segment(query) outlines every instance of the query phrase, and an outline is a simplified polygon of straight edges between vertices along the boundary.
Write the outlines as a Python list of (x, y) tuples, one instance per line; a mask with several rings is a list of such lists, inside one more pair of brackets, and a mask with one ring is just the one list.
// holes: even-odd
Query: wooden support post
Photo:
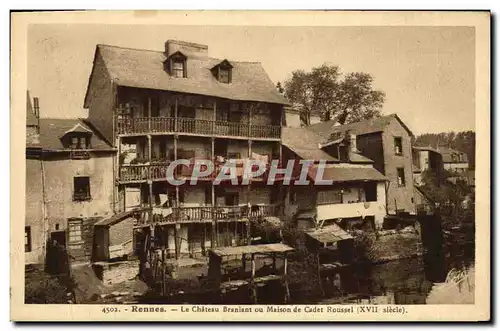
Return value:
[(148, 132), (151, 132), (151, 123), (152, 105), (151, 96), (148, 96)]
[(178, 98), (179, 97), (175, 96), (174, 117), (174, 132), (177, 133), (178, 131)]
[(242, 254), (242, 260), (241, 258), (242, 264), (243, 274), (246, 270), (246, 254)]
[(317, 266), (318, 277), (319, 285), (322, 296), (326, 295), (325, 294), (322, 282), (321, 271), (321, 267), (319, 258), (319, 254), (317, 252), (316, 256)]
[(181, 246), (181, 240), (180, 231), (181, 225), (178, 223), (176, 223), (175, 226), (175, 233), (174, 231), (175, 239), (175, 256), (176, 260), (179, 260), (180, 256)]
[(276, 254), (272, 254), (272, 263), (273, 269), (276, 269)]
[(151, 162), (152, 158), (152, 136), (148, 134), (147, 137), (147, 141), (148, 147), (147, 145), (148, 151), (148, 161)]
[(284, 253), (284, 271), (283, 273), (285, 296), (284, 300), (286, 304), (289, 301), (290, 297), (289, 287), (288, 282), (287, 269), (288, 261), (287, 257), (287, 253)]
[[(216, 241), (217, 239), (217, 221), (216, 206), (217, 202), (215, 194), (215, 187), (213, 184), (213, 180), (211, 183), (211, 202), (212, 206), (211, 211), (212, 223), (211, 221), (212, 226), (211, 237), (211, 247), (212, 249), (216, 247), (217, 245)], [(215, 140), (212, 136), (211, 143), (211, 149), (212, 161), (216, 160), (215, 159)], [(214, 118), (215, 116), (215, 102), (214, 100)]]
[(212, 130), (212, 134), (215, 134), (216, 129), (216, 125), (215, 124), (217, 120), (217, 104), (216, 99), (214, 99), (213, 104), (213, 115)]
[(148, 200), (149, 209), (148, 214), (149, 214), (148, 217), (150, 223), (154, 224), (153, 219), (153, 190), (152, 181), (150, 180), (147, 181), (149, 190), (148, 195), (149, 195)]
[(162, 275), (161, 290), (162, 296), (165, 296), (166, 294), (166, 267), (165, 263), (166, 258), (165, 257), (166, 253), (165, 251), (165, 247), (162, 247), (161, 253), (162, 255)]
[(253, 254), (251, 254), (251, 275), (250, 284), (252, 291), (253, 301), (254, 303), (258, 303), (257, 292), (256, 286), (254, 282), (256, 268), (255, 263), (255, 255)]

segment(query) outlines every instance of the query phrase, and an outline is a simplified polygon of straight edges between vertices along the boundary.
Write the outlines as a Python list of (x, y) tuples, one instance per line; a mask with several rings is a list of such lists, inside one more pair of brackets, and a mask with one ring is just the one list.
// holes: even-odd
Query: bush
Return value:
[(40, 270), (29, 272), (26, 273), (25, 288), (25, 304), (66, 304), (68, 301), (73, 299), (71, 292), (71, 281), (47, 274)]

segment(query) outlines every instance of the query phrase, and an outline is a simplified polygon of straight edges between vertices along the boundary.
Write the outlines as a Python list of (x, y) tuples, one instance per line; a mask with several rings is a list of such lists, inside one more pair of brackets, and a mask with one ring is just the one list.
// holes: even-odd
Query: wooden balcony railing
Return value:
[(254, 138), (277, 139), (281, 138), (281, 127), (276, 125), (253, 125), (224, 121), (215, 121), (202, 119), (186, 118), (154, 117), (150, 118), (144, 117), (142, 118), (121, 118), (117, 119), (117, 128), (118, 134), (145, 134), (157, 132), (174, 133), (181, 133), (205, 135), (212, 135), (224, 137), (245, 137)]
[(184, 207), (180, 207), (166, 208), (172, 211), (170, 213), (154, 214), (153, 219), (157, 222), (162, 222), (173, 223), (177, 222), (181, 223), (198, 222), (206, 222), (214, 220), (219, 221), (231, 221), (242, 220), (249, 218), (272, 216), (276, 216), (278, 217), (282, 215), (282, 210), (281, 205), (255, 205), (250, 207), (244, 206), (220, 206), (216, 207), (208, 206)]
[(136, 165), (138, 164), (130, 165), (121, 165), (120, 170), (119, 178), (120, 182), (130, 182), (148, 180), (158, 180), (167, 178), (167, 173), (168, 163), (163, 163), (159, 164), (152, 164), (142, 165), (144, 164)]

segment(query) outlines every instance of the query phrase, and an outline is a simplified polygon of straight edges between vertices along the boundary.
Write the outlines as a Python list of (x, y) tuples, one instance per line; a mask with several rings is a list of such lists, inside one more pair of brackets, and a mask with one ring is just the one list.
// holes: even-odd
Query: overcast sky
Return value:
[(287, 79), (292, 71), (298, 69), (308, 70), (325, 62), (337, 65), (345, 72), (360, 71), (370, 73), (374, 78), (375, 87), (386, 92), (386, 102), (383, 109), (384, 114), (397, 113), (416, 134), (430, 132), (474, 130), (475, 116), (475, 83), (474, 28), (458, 27), (244, 27), (177, 26), (74, 25), (30, 25), (28, 37), (28, 87), (32, 96), (40, 97), (41, 117), (86, 117), (83, 102), (96, 44), (105, 44), (163, 51), (165, 40), (178, 39), (209, 45), (209, 56), (234, 60), (261, 62), (274, 83)]

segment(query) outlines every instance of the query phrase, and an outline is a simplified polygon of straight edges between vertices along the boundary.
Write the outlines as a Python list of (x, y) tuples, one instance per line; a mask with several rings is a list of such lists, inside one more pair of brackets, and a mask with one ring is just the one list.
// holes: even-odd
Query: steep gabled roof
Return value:
[(412, 132), (400, 118), (397, 114), (389, 115), (353, 123), (342, 125), (336, 125), (336, 121), (330, 121), (318, 123), (308, 127), (322, 137), (324, 142), (328, 141), (332, 133), (344, 133), (349, 131), (356, 135), (360, 135), (384, 131), (387, 126), (395, 119), (399, 122), (404, 129), (408, 132), (410, 136), (414, 136)]
[(320, 137), (310, 130), (306, 128), (296, 128), (282, 127), (282, 143), (301, 158), (305, 160), (313, 160), (338, 161), (338, 159), (330, 155), (318, 147), (321, 140)]
[[(338, 182), (381, 181), (388, 181), (387, 177), (374, 168), (368, 167), (328, 167), (323, 169), (323, 175), (321, 178), (324, 180), (331, 180), (334, 182)], [(318, 166), (310, 166), (308, 174), (309, 178), (314, 180), (318, 171)]]
[[(171, 77), (164, 69), (164, 63), (166, 56), (164, 52), (147, 50), (135, 49), (106, 45), (97, 45), (96, 54), (100, 54), (111, 79), (120, 86), (172, 91), (176, 92), (197, 94), (241, 101), (248, 101), (265, 102), (288, 105), (288, 101), (277, 91), (273, 83), (259, 62), (244, 62), (230, 61), (233, 67), (231, 84), (227, 84), (217, 81), (211, 72), (212, 68), (221, 63), (220, 59), (196, 56), (188, 56), (186, 64), (187, 78), (179, 78)], [(92, 78), (93, 72), (88, 81)]]
[(40, 120), (40, 138), (39, 136), (40, 145), (43, 149), (50, 150), (61, 150), (66, 149), (61, 140), (61, 139), (67, 132), (76, 127), (80, 127), (88, 132), (92, 132), (91, 141), (91, 147), (95, 150), (108, 150), (112, 147), (103, 140), (98, 133), (94, 131), (81, 119), (64, 119), (42, 118)]

